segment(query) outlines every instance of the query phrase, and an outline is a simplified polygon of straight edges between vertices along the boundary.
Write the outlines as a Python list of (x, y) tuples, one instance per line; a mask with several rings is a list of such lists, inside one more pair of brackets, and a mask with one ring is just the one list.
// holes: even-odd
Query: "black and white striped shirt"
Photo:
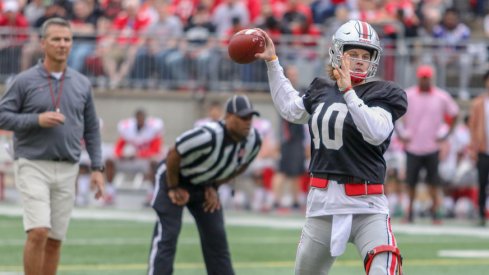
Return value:
[(185, 132), (176, 139), (176, 149), (181, 157), (180, 170), (180, 176), (182, 181), (197, 185), (211, 184), (217, 181), (227, 178), (242, 167), (250, 163), (257, 155), (261, 146), (261, 139), (256, 129), (252, 128), (247, 138), (241, 142), (237, 142), (233, 141), (226, 131), (224, 122), (210, 122), (201, 126)]

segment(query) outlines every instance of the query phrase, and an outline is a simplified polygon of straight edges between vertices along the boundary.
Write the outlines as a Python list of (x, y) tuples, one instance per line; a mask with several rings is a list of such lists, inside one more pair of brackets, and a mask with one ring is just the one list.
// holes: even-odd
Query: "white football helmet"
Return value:
[(332, 45), (329, 50), (330, 61), (333, 67), (341, 67), (341, 57), (343, 54), (345, 46), (353, 46), (350, 48), (360, 48), (365, 49), (371, 52), (371, 58), (369, 66), (366, 72), (361, 73), (359, 72), (350, 71), (350, 77), (362, 80), (375, 76), (379, 63), (382, 50), (377, 32), (373, 29), (371, 25), (365, 22), (357, 20), (351, 20), (339, 27), (332, 38)]

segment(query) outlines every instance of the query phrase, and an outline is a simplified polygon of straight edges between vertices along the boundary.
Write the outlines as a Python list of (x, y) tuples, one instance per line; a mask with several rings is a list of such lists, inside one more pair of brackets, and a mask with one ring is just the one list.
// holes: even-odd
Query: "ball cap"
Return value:
[(431, 78), (433, 75), (433, 69), (431, 66), (427, 65), (422, 65), (420, 66), (419, 66), (416, 73), (418, 78)]
[(234, 114), (240, 117), (245, 117), (251, 115), (255, 115), (259, 116), (260, 115), (257, 111), (253, 109), (253, 107), (247, 96), (241, 95), (234, 95), (233, 97), (229, 98), (226, 104), (226, 111), (229, 113)]

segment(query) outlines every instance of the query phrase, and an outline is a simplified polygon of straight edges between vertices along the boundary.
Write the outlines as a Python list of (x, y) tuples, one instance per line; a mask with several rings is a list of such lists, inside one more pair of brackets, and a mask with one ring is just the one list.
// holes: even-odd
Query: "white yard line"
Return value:
[(489, 250), (441, 250), (439, 251), (438, 252), (438, 256), (441, 257), (465, 258), (472, 258), (470, 259), (478, 258), (482, 258), (489, 259)]

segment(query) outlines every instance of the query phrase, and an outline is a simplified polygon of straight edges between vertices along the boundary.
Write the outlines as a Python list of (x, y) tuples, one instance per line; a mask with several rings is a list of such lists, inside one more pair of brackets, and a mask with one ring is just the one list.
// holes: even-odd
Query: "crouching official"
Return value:
[(225, 119), (221, 121), (208, 123), (183, 133), (176, 140), (176, 145), (169, 150), (166, 160), (158, 166), (156, 174), (156, 189), (152, 205), (158, 216), (158, 220), (155, 225), (149, 258), (148, 274), (155, 275), (166, 275), (173, 274), (173, 263), (175, 258), (177, 242), (181, 227), (183, 210), (185, 205), (196, 221), (201, 241), (203, 254), (208, 274), (230, 275), (234, 273), (231, 262), (224, 224), (223, 214), (217, 191), (219, 185), (226, 182), (244, 172), (259, 152), (261, 145), (261, 139), (256, 129), (251, 127), (253, 115), (260, 115), (253, 108), (248, 98), (241, 95), (235, 95), (227, 101)]

